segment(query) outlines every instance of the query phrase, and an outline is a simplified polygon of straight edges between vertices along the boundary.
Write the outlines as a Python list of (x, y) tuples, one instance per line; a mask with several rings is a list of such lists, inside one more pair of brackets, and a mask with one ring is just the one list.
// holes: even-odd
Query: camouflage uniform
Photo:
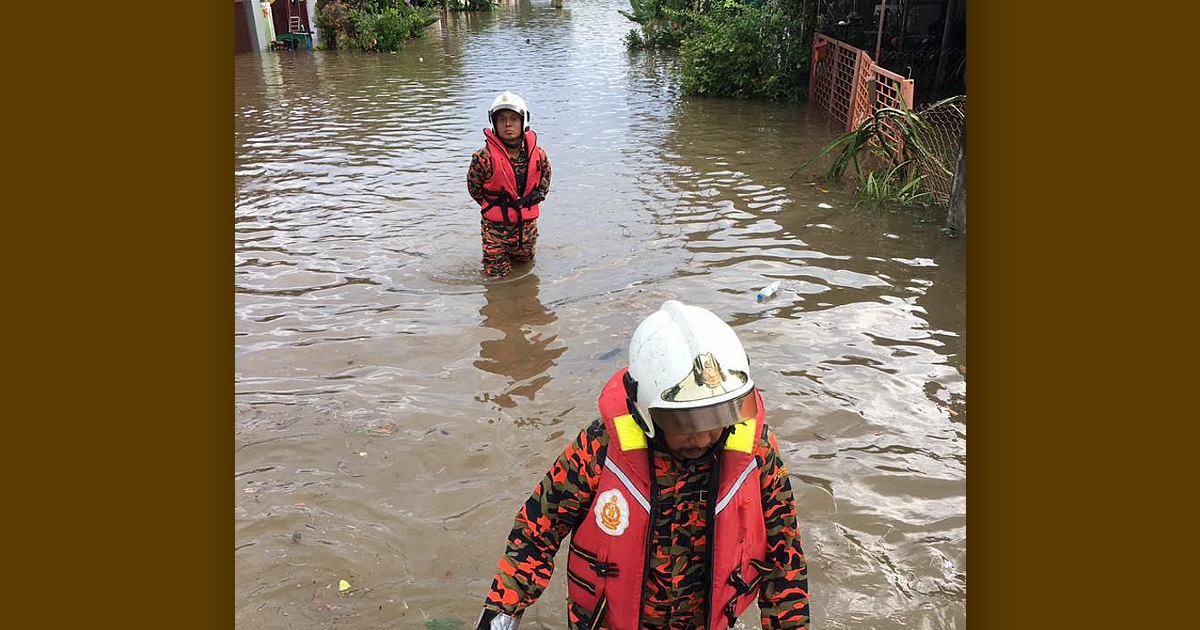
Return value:
[[(558, 458), (519, 511), (485, 603), (485, 609), (516, 617), (537, 599), (549, 582), (555, 556), (563, 541), (588, 514), (604, 464), (609, 439), (601, 419), (588, 426)], [(659, 498), (650, 536), (654, 546), (644, 588), (643, 627), (658, 630), (696, 630), (704, 627), (707, 569), (703, 561), (708, 546), (702, 490), (706, 489), (716, 461), (713, 455), (685, 462), (673, 458), (658, 437), (650, 441), (655, 446), (654, 469)], [(796, 522), (795, 507), (787, 471), (780, 456), (774, 434), (769, 429), (754, 450), (761, 470), (763, 507), (768, 549), (767, 561), (777, 567), (764, 577), (759, 597), (762, 628), (770, 630), (807, 629), (809, 621), (807, 567)], [(591, 628), (590, 612), (571, 603), (568, 607), (570, 629)]]
[[(511, 271), (513, 263), (524, 263), (533, 259), (538, 235), (536, 219), (507, 224), (481, 219), (482, 262), (484, 273), (490, 277), (503, 277)], [(484, 183), (493, 176), (493, 171), (489, 150), (486, 146), (473, 153), (467, 176), (467, 191), (477, 203), (484, 204)], [(544, 150), (538, 147), (538, 167), (541, 173), (541, 182), (533, 192), (529, 205), (534, 205), (544, 200), (549, 190), (551, 175), (548, 158)], [(523, 184), (528, 171), (529, 157), (523, 141), (518, 156), (511, 161), (518, 183)]]

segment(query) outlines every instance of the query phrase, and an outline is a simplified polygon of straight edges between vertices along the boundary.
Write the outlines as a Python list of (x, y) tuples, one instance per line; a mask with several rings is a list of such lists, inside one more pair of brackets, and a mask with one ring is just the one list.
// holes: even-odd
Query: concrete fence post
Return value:
[(955, 171), (952, 182), (950, 200), (947, 217), (947, 224), (963, 235), (966, 235), (966, 163), (965, 159), (966, 145), (966, 128), (964, 120)]

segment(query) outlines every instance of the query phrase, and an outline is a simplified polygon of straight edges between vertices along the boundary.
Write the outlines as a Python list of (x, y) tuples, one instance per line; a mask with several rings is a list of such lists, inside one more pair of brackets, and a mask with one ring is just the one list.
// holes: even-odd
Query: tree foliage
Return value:
[(409, 38), (424, 37), (429, 26), (438, 19), (437, 8), (431, 1), (428, 6), (422, 6), (422, 0), (318, 0), (316, 4), (316, 25), (319, 30), (323, 46), (328, 49), (343, 49), (386, 52), (394, 52), (400, 50)]
[(620, 13), (640, 27), (628, 33), (624, 41), (631, 48), (677, 48), (683, 63), (683, 89), (690, 94), (743, 98), (799, 100), (805, 95), (809, 60), (809, 50), (816, 21), (816, 0), (630, 0), (630, 10)]

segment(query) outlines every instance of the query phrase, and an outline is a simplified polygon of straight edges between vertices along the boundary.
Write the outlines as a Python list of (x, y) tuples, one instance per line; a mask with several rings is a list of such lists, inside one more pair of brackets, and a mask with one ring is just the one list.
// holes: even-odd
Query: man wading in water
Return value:
[(481, 208), (482, 271), (490, 278), (501, 278), (510, 273), (513, 265), (533, 261), (538, 233), (536, 223), (540, 212), (539, 203), (545, 199), (550, 185), (551, 173), (547, 153), (537, 144), (537, 136), (529, 126), (530, 115), (524, 99), (506, 90), (494, 100), (489, 110), (492, 128), (484, 128), (485, 146), (473, 154), (467, 177), (468, 192)]
[(553, 464), (518, 511), (474, 630), (517, 630), (524, 611), (537, 600), (550, 581), (557, 552), (569, 536), (566, 566), (569, 630), (728, 630), (751, 604), (757, 602), (763, 630), (807, 630), (810, 621), (807, 570), (788, 473), (772, 430), (766, 425), (764, 403), (750, 375), (749, 359), (734, 330), (709, 310), (669, 300), (636, 328), (629, 346), (629, 365), (611, 377), (597, 399), (600, 418), (584, 428)]

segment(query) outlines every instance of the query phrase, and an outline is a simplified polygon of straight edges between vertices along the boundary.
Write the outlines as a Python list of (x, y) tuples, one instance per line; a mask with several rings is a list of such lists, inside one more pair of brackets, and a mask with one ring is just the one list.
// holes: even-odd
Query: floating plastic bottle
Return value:
[(780, 285), (780, 281), (776, 280), (758, 292), (757, 297), (757, 301), (760, 302), (772, 296), (778, 289)]

